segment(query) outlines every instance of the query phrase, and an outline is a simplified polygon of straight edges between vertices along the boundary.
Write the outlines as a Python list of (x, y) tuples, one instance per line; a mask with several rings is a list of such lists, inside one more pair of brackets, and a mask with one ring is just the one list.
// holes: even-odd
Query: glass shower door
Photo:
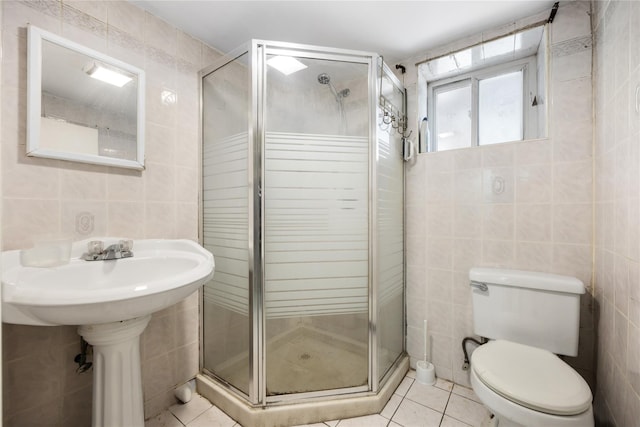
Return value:
[(380, 102), (378, 106), (376, 158), (376, 232), (377, 260), (376, 264), (377, 284), (376, 302), (377, 370), (379, 381), (387, 374), (404, 350), (404, 172), (402, 129), (402, 123), (387, 123), (390, 116), (404, 117), (404, 91), (386, 67), (382, 77)]
[(326, 60), (299, 56), (295, 58), (305, 68), (287, 75), (271, 66), (279, 55), (267, 55), (265, 98), (263, 203), (264, 207), (264, 267), (266, 395), (270, 396), (363, 386), (367, 386), (369, 379), (369, 135), (369, 64), (365, 61)]
[(249, 136), (248, 109), (248, 90), (249, 74), (246, 64), (248, 54), (243, 54), (202, 78), (202, 136), (203, 140), (202, 157), (202, 234), (203, 244), (215, 257), (215, 276), (203, 289), (203, 361), (205, 369), (245, 393), (249, 395), (250, 373), (250, 348), (251, 340), (249, 292), (249, 231), (250, 227), (248, 177)]

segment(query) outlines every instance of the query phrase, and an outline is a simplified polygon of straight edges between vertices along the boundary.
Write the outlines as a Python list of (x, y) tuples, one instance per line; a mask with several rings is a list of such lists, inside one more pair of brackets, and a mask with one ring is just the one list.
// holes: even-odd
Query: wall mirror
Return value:
[(144, 71), (138, 68), (33, 26), (28, 26), (27, 155), (141, 170), (144, 168)]

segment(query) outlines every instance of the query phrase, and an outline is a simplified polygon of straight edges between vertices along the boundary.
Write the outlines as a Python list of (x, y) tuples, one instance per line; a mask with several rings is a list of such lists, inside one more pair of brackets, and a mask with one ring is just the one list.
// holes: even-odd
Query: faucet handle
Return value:
[(90, 241), (88, 244), (88, 248), (87, 248), (89, 256), (90, 255), (98, 255), (102, 253), (104, 249), (104, 245), (102, 241)]
[(129, 239), (125, 240), (120, 240), (119, 243), (120, 247), (122, 251), (131, 252), (131, 251), (133, 247), (133, 240)]

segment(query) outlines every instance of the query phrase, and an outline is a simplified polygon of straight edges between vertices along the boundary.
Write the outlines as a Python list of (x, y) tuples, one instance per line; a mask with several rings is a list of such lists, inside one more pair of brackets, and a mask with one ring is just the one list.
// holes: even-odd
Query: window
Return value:
[(531, 136), (530, 129), (537, 129), (534, 95), (530, 88), (535, 80), (535, 62), (533, 57), (468, 73), (451, 78), (428, 83), (428, 115), (431, 119), (429, 124), (430, 128), (432, 151), (438, 151), (521, 140)]
[(424, 101), (418, 103), (418, 110), (420, 127), (419, 152), (447, 150), (545, 137), (548, 131), (546, 99), (548, 32), (545, 24), (513, 33), (434, 58), (419, 64), (418, 69), (418, 97)]

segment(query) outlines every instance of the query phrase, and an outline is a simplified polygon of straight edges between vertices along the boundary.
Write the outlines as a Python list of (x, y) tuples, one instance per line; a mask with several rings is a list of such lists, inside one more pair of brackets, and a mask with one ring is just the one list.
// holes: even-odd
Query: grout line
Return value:
[(443, 424), (445, 413), (446, 415), (446, 410), (448, 406), (450, 400), (453, 393), (453, 386), (450, 391), (449, 389), (449, 395), (446, 403), (442, 413), (440, 421), (439, 426)]

